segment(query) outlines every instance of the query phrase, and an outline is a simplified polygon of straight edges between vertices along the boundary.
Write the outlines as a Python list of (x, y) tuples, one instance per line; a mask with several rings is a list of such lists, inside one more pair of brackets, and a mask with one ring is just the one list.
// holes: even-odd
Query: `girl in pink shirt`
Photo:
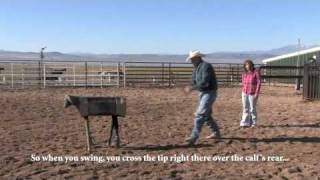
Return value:
[(255, 68), (253, 62), (250, 60), (246, 60), (244, 63), (244, 72), (242, 75), (242, 102), (243, 108), (242, 119), (240, 123), (241, 128), (242, 127), (256, 127), (257, 123), (257, 117), (256, 106), (260, 91), (261, 83), (261, 78), (260, 71), (256, 69)]

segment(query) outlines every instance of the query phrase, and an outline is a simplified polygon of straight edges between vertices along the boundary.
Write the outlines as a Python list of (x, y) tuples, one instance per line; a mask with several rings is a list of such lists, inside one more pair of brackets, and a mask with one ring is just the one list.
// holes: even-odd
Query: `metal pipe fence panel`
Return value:
[[(89, 61), (9, 61), (0, 61), (0, 87), (11, 88), (37, 87), (41, 88), (60, 87), (104, 87), (115, 86), (119, 87), (136, 86), (145, 86), (168, 87), (187, 85), (191, 83), (191, 77), (193, 69), (192, 64), (188, 63), (154, 62), (109, 62), (101, 61), (97, 62)], [(298, 78), (302, 78), (302, 75), (296, 75), (297, 70), (302, 71), (301, 67), (289, 66), (270, 66), (256, 65), (261, 71), (263, 82), (284, 82), (290, 83)], [(215, 70), (216, 76), (219, 84), (228, 85), (239, 85), (241, 82), (241, 76), (243, 72), (243, 65), (231, 63), (212, 63)]]
[(320, 98), (320, 62), (313, 62), (315, 63), (306, 64), (304, 68), (304, 78), (303, 91), (303, 95), (304, 99), (313, 100), (319, 100)]

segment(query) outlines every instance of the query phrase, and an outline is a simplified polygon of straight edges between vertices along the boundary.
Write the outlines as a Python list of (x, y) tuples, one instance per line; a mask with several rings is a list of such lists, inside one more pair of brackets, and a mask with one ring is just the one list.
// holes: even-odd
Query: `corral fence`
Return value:
[(280, 66), (268, 65), (264, 65), (260, 67), (262, 75), (262, 77), (264, 80), (264, 82), (266, 82), (270, 84), (291, 84), (296, 86), (296, 90), (300, 90), (300, 86), (301, 86), (303, 82), (303, 78), (304, 68), (303, 66), (286, 66), (284, 65)]
[(0, 86), (5, 87), (17, 88), (32, 87), (40, 87), (44, 88), (49, 87), (94, 87), (119, 86), (122, 81), (123, 76), (121, 73), (122, 68), (120, 63), (114, 62), (78, 62), (72, 61), (68, 62), (66, 61), (62, 62), (46, 61), (9, 61), (5, 62), (0, 60)]
[(318, 61), (304, 65), (304, 78), (303, 91), (303, 95), (304, 99), (311, 100), (319, 100), (320, 98), (320, 62)]
[[(57, 87), (107, 87), (111, 86), (122, 87), (137, 87), (141, 86), (170, 87), (190, 84), (193, 68), (190, 63), (153, 62), (107, 62), (103, 61), (99, 62), (91, 61), (32, 61), (0, 61), (0, 87), (9, 88), (42, 87), (40, 88)], [(262, 77), (264, 83), (294, 83), (295, 79), (302, 80), (303, 68), (294, 66), (275, 66), (257, 65), (261, 70)], [(243, 71), (243, 65), (234, 63), (213, 63), (219, 85), (220, 84), (228, 86), (233, 85), (239, 85), (241, 82), (241, 75)]]
[[(142, 62), (128, 62), (124, 64), (125, 70), (125, 86), (161, 86), (168, 87), (174, 86), (185, 85), (190, 84), (191, 80), (191, 75), (193, 70), (193, 66), (189, 63), (168, 63), (162, 62), (158, 63)], [(232, 84), (241, 82), (242, 65), (240, 64), (213, 63), (218, 81), (222, 84)]]

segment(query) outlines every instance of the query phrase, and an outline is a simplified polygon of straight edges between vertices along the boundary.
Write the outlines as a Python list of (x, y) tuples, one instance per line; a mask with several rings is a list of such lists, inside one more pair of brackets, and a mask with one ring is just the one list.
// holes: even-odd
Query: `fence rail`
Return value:
[[(102, 87), (115, 86), (119, 87), (134, 86), (150, 86), (169, 87), (189, 84), (191, 81), (191, 76), (193, 69), (192, 65), (188, 63), (154, 62), (122, 62), (68, 61), (60, 62), (62, 61), (0, 61), (0, 87), (14, 88), (35, 87), (47, 88), (50, 87)], [(292, 66), (270, 66), (258, 65), (261, 70), (263, 82), (271, 82), (294, 83), (296, 79), (302, 79), (303, 75), (303, 68)], [(231, 63), (212, 63), (216, 73), (218, 83), (226, 85), (235, 85), (241, 83), (241, 75), (243, 71), (243, 65)]]

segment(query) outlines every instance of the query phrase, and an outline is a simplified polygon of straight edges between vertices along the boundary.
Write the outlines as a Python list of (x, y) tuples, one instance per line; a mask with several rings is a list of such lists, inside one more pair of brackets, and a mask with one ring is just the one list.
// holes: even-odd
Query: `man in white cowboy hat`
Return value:
[(211, 115), (212, 115), (212, 106), (217, 96), (217, 82), (214, 70), (211, 64), (207, 63), (208, 62), (203, 61), (204, 54), (199, 51), (191, 51), (186, 61), (190, 62), (194, 65), (192, 76), (192, 85), (185, 88), (185, 92), (188, 93), (194, 90), (199, 90), (199, 105), (197, 110), (195, 114), (194, 125), (193, 129), (190, 136), (186, 140), (189, 145), (193, 145), (198, 140), (201, 130), (205, 121), (209, 127), (212, 131), (212, 134), (207, 137), (207, 139), (218, 138), (220, 137), (220, 133), (219, 128), (217, 124), (213, 119)]

